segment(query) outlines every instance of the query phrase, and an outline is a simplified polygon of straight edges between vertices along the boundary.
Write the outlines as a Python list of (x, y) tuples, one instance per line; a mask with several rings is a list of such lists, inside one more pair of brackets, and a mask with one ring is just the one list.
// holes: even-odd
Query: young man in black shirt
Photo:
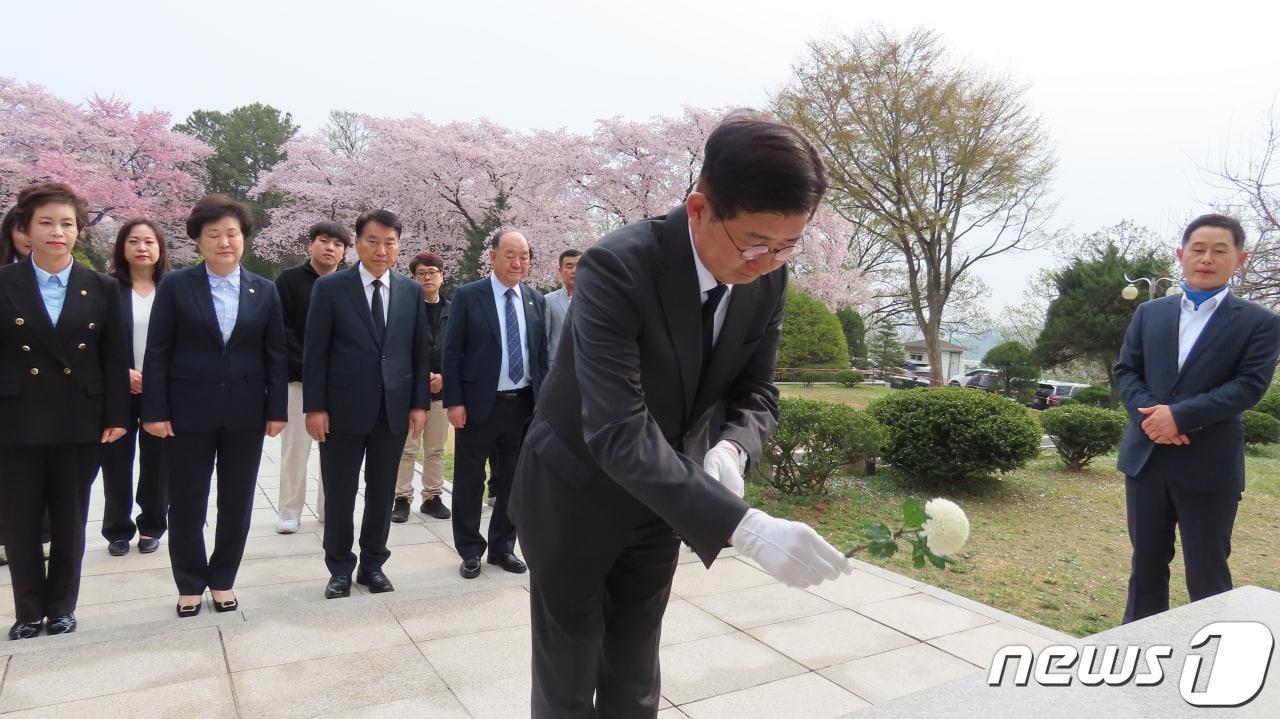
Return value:
[[(312, 441), (306, 430), (303, 412), (302, 374), (304, 333), (313, 284), (321, 277), (336, 271), (350, 243), (350, 234), (345, 228), (335, 222), (321, 222), (310, 228), (308, 243), (309, 258), (306, 262), (281, 272), (275, 281), (283, 309), (288, 352), (288, 409), (289, 423), (281, 434), (281, 466), (280, 470), (277, 532), (284, 534), (295, 533), (299, 527), (305, 500), (307, 468)], [(314, 511), (320, 523), (324, 521), (324, 485), (317, 479), (318, 494)]]
[(432, 252), (422, 252), (410, 262), (410, 273), (423, 288), (427, 317), (431, 329), (430, 366), (431, 406), (428, 417), (422, 436), (408, 436), (399, 467), (396, 489), (396, 496), (391, 518), (393, 522), (401, 523), (407, 521), (413, 496), (412, 484), (414, 468), (419, 451), (423, 451), (422, 490), (421, 513), (440, 519), (451, 518), (451, 513), (441, 500), (443, 481), (443, 455), (448, 429), (448, 423), (442, 404), (442, 354), (445, 328), (449, 311), (449, 300), (442, 298), (439, 293), (444, 279), (444, 263), (442, 258)]

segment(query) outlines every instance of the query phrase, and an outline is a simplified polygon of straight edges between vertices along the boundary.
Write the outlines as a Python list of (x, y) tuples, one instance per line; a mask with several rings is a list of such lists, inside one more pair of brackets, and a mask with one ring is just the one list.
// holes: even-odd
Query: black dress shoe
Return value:
[(140, 553), (147, 554), (155, 552), (158, 548), (160, 543), (158, 538), (140, 537), (138, 541), (138, 549)]
[(130, 542), (127, 540), (116, 540), (110, 542), (108, 548), (109, 554), (112, 556), (122, 556), (127, 554), (130, 549)]
[(187, 618), (194, 617), (200, 614), (203, 604), (203, 600), (202, 599), (191, 605), (184, 605), (180, 603), (176, 605), (176, 613), (179, 618)]
[(238, 599), (234, 598), (220, 601), (211, 597), (211, 603), (216, 612), (221, 613), (236, 611), (238, 610)]
[(408, 498), (396, 498), (393, 507), (390, 518), (393, 523), (406, 523), (410, 514), (410, 504)]
[(324, 592), (325, 599), (344, 598), (350, 596), (351, 586), (351, 581), (350, 577), (342, 576), (332, 576), (329, 581)]
[(9, 639), (14, 640), (27, 639), (36, 637), (39, 633), (43, 623), (38, 621), (33, 623), (25, 622), (15, 622), (12, 626), (9, 632)]
[(381, 570), (375, 570), (369, 571), (359, 570), (356, 575), (356, 582), (367, 587), (371, 593), (382, 593), (395, 591), (391, 582)]
[(479, 577), (481, 570), (480, 558), (468, 558), (463, 561), (459, 570), (461, 577), (469, 579)]
[(451, 517), (451, 513), (450, 509), (444, 506), (440, 497), (435, 497), (423, 502), (420, 508), (420, 513), (425, 514), (438, 519), (447, 519)]
[(77, 627), (77, 621), (74, 616), (68, 615), (49, 619), (46, 626), (46, 634), (50, 636), (75, 632)]
[(526, 572), (527, 568), (524, 562), (519, 559), (514, 553), (504, 553), (495, 557), (491, 554), (488, 559), (488, 563), (501, 566), (507, 572), (519, 574)]

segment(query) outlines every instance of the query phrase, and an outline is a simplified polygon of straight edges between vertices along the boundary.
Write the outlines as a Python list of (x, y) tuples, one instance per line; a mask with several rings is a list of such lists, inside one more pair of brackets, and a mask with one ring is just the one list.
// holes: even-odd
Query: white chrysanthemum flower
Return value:
[(935, 498), (926, 502), (925, 511), (928, 517), (922, 528), (921, 533), (930, 551), (939, 556), (952, 556), (961, 549), (967, 540), (970, 529), (969, 522), (963, 510), (952, 501), (941, 498)]

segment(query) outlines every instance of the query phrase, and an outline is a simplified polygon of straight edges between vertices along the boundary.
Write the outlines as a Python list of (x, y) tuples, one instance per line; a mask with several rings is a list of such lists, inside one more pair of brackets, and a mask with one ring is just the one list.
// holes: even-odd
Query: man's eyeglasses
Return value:
[(752, 261), (760, 258), (767, 254), (773, 254), (776, 261), (783, 262), (790, 260), (803, 253), (804, 249), (799, 243), (776, 250), (772, 249), (767, 245), (757, 245), (744, 248), (738, 245), (723, 220), (719, 221), (734, 247), (739, 251), (741, 259), (745, 261)]
[(414, 272), (414, 277), (420, 279), (426, 279), (440, 276), (443, 274), (439, 269), (433, 268), (429, 268), (425, 269), (420, 269)]

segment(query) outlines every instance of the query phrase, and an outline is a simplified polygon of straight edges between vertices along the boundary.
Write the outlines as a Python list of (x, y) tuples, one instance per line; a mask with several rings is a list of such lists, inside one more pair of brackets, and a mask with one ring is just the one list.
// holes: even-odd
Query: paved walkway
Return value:
[[(486, 563), (480, 579), (460, 579), (449, 524), (414, 513), (409, 523), (391, 527), (392, 556), (385, 568), (398, 591), (368, 596), (354, 586), (351, 599), (328, 601), (321, 598), (327, 575), (315, 517), (308, 512), (297, 535), (274, 533), (279, 444), (268, 439), (260, 474), (252, 530), (237, 586), (242, 611), (180, 620), (174, 616), (175, 590), (164, 547), (152, 555), (109, 556), (97, 522), (91, 520), (78, 618), (81, 629), (73, 635), (0, 643), (0, 714), (17, 717), (273, 717), (354, 716), (527, 717), (530, 687), (527, 575), (509, 575)], [(859, 561), (853, 575), (809, 591), (788, 589), (730, 550), (707, 571), (692, 554), (683, 554), (663, 630), (663, 718), (836, 717), (983, 670), (996, 648), (1014, 642), (1039, 647), (1067, 639), (1060, 633)], [(5, 628), (14, 620), (8, 573), (0, 570), (0, 620)], [(101, 519), (100, 482), (91, 505), (91, 519)]]

